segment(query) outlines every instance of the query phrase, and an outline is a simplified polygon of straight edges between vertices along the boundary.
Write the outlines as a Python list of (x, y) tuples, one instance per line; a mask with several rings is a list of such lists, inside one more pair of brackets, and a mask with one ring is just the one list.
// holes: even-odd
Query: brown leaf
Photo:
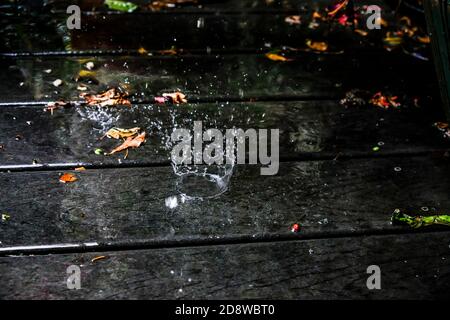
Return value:
[(143, 132), (138, 135), (134, 137), (129, 137), (119, 146), (112, 150), (109, 154), (110, 155), (121, 151), (126, 150), (129, 148), (136, 148), (140, 147), (141, 144), (145, 142), (146, 133), (144, 132)]
[(118, 92), (117, 88), (112, 88), (100, 94), (95, 95), (91, 94), (81, 93), (80, 96), (83, 97), (88, 105), (98, 105), (103, 107), (105, 106), (124, 105), (131, 106), (131, 102), (125, 98), (128, 96), (128, 93), (124, 93)]
[(116, 139), (122, 139), (134, 136), (138, 134), (141, 129), (139, 127), (135, 127), (133, 128), (127, 129), (117, 128), (113, 128), (109, 129), (101, 139), (105, 137)]
[(74, 182), (78, 180), (76, 176), (74, 174), (68, 173), (64, 173), (61, 177), (60, 175), (59, 181), (63, 183), (69, 183)]
[(162, 95), (163, 97), (171, 99), (172, 103), (177, 104), (183, 103), (187, 103), (187, 99), (184, 97), (186, 97), (183, 93), (178, 91), (179, 92), (169, 93), (163, 93)]

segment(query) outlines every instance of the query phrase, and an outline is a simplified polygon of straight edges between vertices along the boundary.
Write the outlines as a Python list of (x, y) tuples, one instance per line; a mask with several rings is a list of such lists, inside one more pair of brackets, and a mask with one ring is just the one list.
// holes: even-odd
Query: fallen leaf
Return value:
[(301, 23), (301, 17), (298, 15), (291, 15), (293, 16), (289, 16), (285, 18), (285, 22), (291, 25), (300, 25)]
[(145, 48), (141, 47), (138, 49), (138, 53), (142, 55), (148, 54), (148, 52)]
[(268, 53), (264, 55), (269, 59), (273, 61), (280, 61), (284, 62), (291, 61), (294, 59), (289, 59), (278, 54), (274, 53)]
[(63, 183), (70, 183), (74, 182), (78, 180), (76, 176), (74, 174), (68, 173), (64, 173), (61, 177), (60, 175), (59, 181)]
[(11, 218), (9, 214), (5, 213), (1, 214), (1, 219), (3, 222), (7, 221)]
[(434, 125), (435, 127), (444, 133), (444, 137), (446, 138), (450, 138), (450, 127), (448, 123), (440, 122), (436, 122)]
[(318, 12), (316, 11), (314, 12), (312, 17), (314, 18), (312, 19), (321, 19), (322, 17), (322, 15)]
[(96, 148), (94, 151), (95, 154), (98, 155), (102, 155), (104, 153), (103, 149), (99, 148)]
[(131, 2), (127, 2), (118, 0), (105, 0), (105, 5), (107, 5), (109, 9), (124, 12), (131, 12), (135, 11), (138, 7), (137, 5)]
[(140, 147), (141, 144), (145, 142), (146, 133), (144, 132), (143, 132), (138, 135), (134, 137), (129, 137), (119, 146), (112, 150), (109, 154), (110, 155), (121, 151), (126, 150), (129, 148), (136, 148)]
[(96, 95), (92, 94), (81, 93), (79, 97), (83, 97), (88, 105), (98, 105), (103, 107), (106, 106), (122, 105), (131, 106), (131, 102), (127, 99), (128, 94), (127, 92), (121, 93), (116, 88), (112, 88), (104, 92)]
[(386, 109), (390, 107), (394, 107), (396, 108), (400, 106), (401, 104), (397, 101), (398, 97), (396, 96), (386, 96), (381, 93), (382, 92), (377, 92), (370, 100), (369, 102), (373, 105)]
[(350, 0), (345, 0), (335, 5), (332, 9), (332, 11), (328, 12), (329, 17), (330, 16), (334, 16), (335, 15), (341, 10), (346, 7), (349, 1)]
[(170, 99), (172, 103), (176, 104), (187, 103), (186, 95), (181, 92), (177, 91), (178, 92), (170, 93), (164, 93), (161, 95), (165, 98), (169, 98)]
[(422, 43), (427, 44), (431, 43), (431, 40), (429, 36), (417, 36), (417, 40)]
[(328, 47), (328, 44), (325, 42), (314, 42), (308, 39), (307, 41), (306, 39), (306, 45), (310, 48), (314, 50), (324, 52), (322, 51), (327, 51)]
[(443, 130), (445, 130), (449, 128), (449, 124), (448, 123), (440, 122), (436, 122), (435, 125), (438, 129)]
[(93, 258), (92, 260), (91, 258), (91, 263), (92, 263), (102, 260), (107, 259), (107, 256), (105, 256), (101, 255), (103, 256), (98, 256)]
[(105, 136), (109, 138), (120, 139), (122, 139), (134, 136), (138, 134), (141, 129), (139, 127), (135, 127), (130, 129), (114, 128), (109, 129), (101, 139), (103, 139)]
[(86, 171), (86, 168), (84, 167), (78, 167), (73, 170), (77, 171)]
[(364, 30), (360, 29), (355, 29), (354, 32), (357, 33), (362, 36), (367, 36), (368, 34), (368, 32)]

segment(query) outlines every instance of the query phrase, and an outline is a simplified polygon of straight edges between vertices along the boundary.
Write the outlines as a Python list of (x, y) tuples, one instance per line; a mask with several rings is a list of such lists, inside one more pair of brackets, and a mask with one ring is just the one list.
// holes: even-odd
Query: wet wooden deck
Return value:
[[(332, 28), (324, 22), (316, 29), (307, 28), (312, 12), (326, 6), (330, 1), (224, 1), (206, 2), (153, 12), (120, 13), (97, 8), (93, 13), (83, 0), (82, 30), (69, 31), (64, 29), (66, 0), (26, 10), (4, 5), (1, 17), (0, 80), (0, 213), (4, 215), (0, 225), (0, 299), (128, 298), (227, 298), (324, 299), (333, 298), (404, 299), (448, 298), (450, 294), (450, 230), (437, 227), (415, 230), (389, 222), (393, 211), (398, 208), (414, 215), (445, 214), (450, 212), (450, 140), (432, 125), (445, 120), (433, 65), (396, 49), (390, 53), (382, 47), (383, 32), (374, 32), (363, 38), (348, 28)], [(208, 128), (280, 129), (280, 167), (278, 175), (261, 177), (258, 165), (235, 165), (227, 191), (218, 197), (180, 201), (176, 207), (166, 205), (166, 198), (180, 197), (180, 182), (171, 165), (168, 138), (175, 127), (191, 127), (196, 119)], [(74, 78), (88, 61), (94, 62), (96, 83), (87, 84), (94, 93), (118, 84), (130, 88), (132, 106), (96, 107), (82, 105)], [(95, 149), (111, 150), (117, 142), (99, 138), (111, 127), (140, 127), (148, 133), (147, 142), (123, 160), (123, 154), (108, 156), (96, 154)], [(379, 91), (398, 96), (403, 106), (386, 110), (372, 105), (346, 106), (339, 102), (351, 89), (358, 89), (370, 96)], [(187, 94), (188, 105), (156, 105), (153, 97), (178, 89)], [(289, 53), (290, 62), (270, 61), (264, 54), (282, 46), (304, 48)], [(368, 265), (380, 266), (382, 290), (370, 290), (366, 287)], [(81, 265), (81, 290), (67, 289), (67, 266)], [(304, 50), (308, 37), (329, 43), (329, 52), (320, 53)], [(357, 5), (380, 4), (385, 20), (396, 21), (393, 12), (385, 2), (357, 0)], [(61, 99), (72, 102), (70, 107), (44, 112), (47, 103)], [(70, 184), (59, 183), (59, 176), (65, 172), (74, 172), (80, 180)], [(285, 17), (298, 13), (305, 23), (299, 26), (286, 24)], [(205, 193), (204, 186), (192, 184), (187, 191), (197, 195)], [(177, 55), (162, 55), (160, 51), (176, 46)], [(300, 233), (291, 233), (293, 223), (301, 224)], [(420, 14), (405, 10), (404, 14), (420, 18)], [(52, 81), (62, 79), (63, 85), (55, 88)], [(87, 171), (73, 171), (82, 165)]]

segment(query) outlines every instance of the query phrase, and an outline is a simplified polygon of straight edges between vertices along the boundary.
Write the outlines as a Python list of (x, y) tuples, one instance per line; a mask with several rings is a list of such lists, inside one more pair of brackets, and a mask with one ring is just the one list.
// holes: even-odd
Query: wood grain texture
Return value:
[[(434, 122), (442, 120), (439, 110), (409, 107), (398, 110), (385, 110), (373, 106), (346, 108), (335, 101), (308, 101), (304, 102), (228, 103), (191, 104), (174, 106), (164, 106), (142, 104), (131, 107), (115, 107), (107, 108), (82, 106), (56, 110), (53, 115), (43, 111), (42, 107), (0, 107), (0, 144), (4, 145), (0, 153), (0, 164), (3, 170), (11, 169), (15, 166), (31, 165), (35, 162), (36, 168), (46, 165), (81, 163), (87, 166), (130, 164), (136, 165), (169, 164), (170, 153), (175, 143), (169, 139), (174, 127), (193, 130), (194, 121), (202, 121), (204, 130), (211, 128), (217, 128), (223, 132), (228, 128), (280, 129), (280, 157), (285, 160), (302, 159), (333, 158), (337, 156), (371, 156), (397, 154), (431, 152), (437, 150), (449, 150), (450, 141), (442, 137), (442, 133), (432, 126)], [(121, 143), (117, 140), (107, 139), (100, 140), (107, 130), (113, 127), (129, 128), (138, 126), (148, 133), (147, 143), (130, 153), (125, 161), (123, 153), (110, 156), (98, 155), (93, 152), (99, 147), (108, 152)], [(371, 150), (381, 142), (383, 144), (377, 152)]]
[[(448, 158), (400, 157), (400, 158), (281, 163), (278, 175), (262, 177), (258, 166), (237, 166), (232, 174), (226, 176), (225, 181), (230, 181), (226, 192), (215, 198), (204, 198), (215, 194), (214, 185), (205, 179), (179, 178), (170, 167), (90, 170), (75, 173), (79, 180), (71, 185), (59, 183), (59, 172), (0, 173), (0, 184), (3, 195), (0, 204), (0, 211), (9, 213), (11, 219), (0, 224), (1, 252), (12, 251), (17, 246), (82, 244), (94, 242), (91, 247), (112, 247), (120, 245), (168, 245), (192, 241), (255, 241), (279, 237), (319, 237), (380, 232), (409, 231), (408, 227), (391, 226), (390, 216), (396, 208), (404, 209), (412, 215), (448, 213), (450, 209), (448, 194), (450, 186), (450, 164)], [(301, 224), (301, 232), (293, 235), (290, 230), (293, 223)], [(204, 199), (189, 199), (200, 195)]]
[[(292, 26), (284, 21), (288, 13), (260, 14), (253, 14), (237, 9), (234, 14), (208, 13), (199, 12), (164, 14), (159, 12), (146, 14), (88, 13), (82, 15), (82, 29), (67, 30), (66, 23), (68, 16), (65, 12), (53, 13), (35, 11), (6, 15), (0, 21), (0, 35), (5, 39), (0, 45), (0, 52), (19, 52), (113, 50), (136, 50), (141, 47), (151, 50), (169, 49), (173, 46), (189, 50), (194, 49), (213, 50), (261, 49), (289, 46), (306, 48), (305, 41), (308, 39), (329, 41), (331, 51), (339, 51), (343, 49), (353, 50), (372, 47), (371, 42), (376, 39), (378, 49), (382, 47), (382, 32), (371, 32), (368, 38), (358, 36), (349, 28), (322, 23), (315, 29), (308, 28), (314, 8), (298, 12), (305, 23), (299, 26)], [(392, 10), (383, 6), (383, 17), (391, 22), (393, 18)]]
[[(59, 99), (72, 100), (80, 100), (78, 86), (84, 82), (92, 92), (97, 92), (108, 87), (122, 85), (132, 94), (131, 100), (136, 103), (152, 100), (153, 96), (178, 89), (186, 93), (191, 100), (211, 101), (220, 100), (309, 99), (341, 99), (349, 89), (358, 89), (367, 90), (373, 94), (379, 91), (410, 98), (430, 95), (439, 96), (433, 65), (402, 54), (379, 51), (357, 55), (350, 54), (336, 55), (318, 55), (313, 53), (291, 54), (292, 62), (278, 62), (269, 60), (264, 54), (209, 55), (205, 56), (189, 55), (162, 57), (131, 57), (127, 56), (99, 57), (82, 56), (78, 57), (60, 57), (8, 58), (0, 59), (0, 68), (5, 71), (0, 76), (0, 103), (50, 101)], [(89, 61), (94, 63), (95, 69), (92, 77), (99, 83), (91, 83), (87, 80), (75, 81), (80, 71), (86, 70), (85, 64)], [(53, 82), (60, 78), (64, 84), (59, 87), (54, 87)]]
[[(450, 233), (440, 233), (333, 239), (257, 244), (215, 246), (135, 251), (0, 258), (0, 269), (1, 275), (0, 298), (7, 299), (243, 299), (271, 298), (279, 299), (448, 299), (450, 291)], [(66, 284), (66, 268), (73, 264), (81, 266), (81, 290), (68, 290)], [(381, 290), (368, 290), (366, 283), (368, 276), (367, 271), (368, 265), (378, 265), (381, 270)], [(90, 259), (103, 254), (108, 258), (92, 263)]]

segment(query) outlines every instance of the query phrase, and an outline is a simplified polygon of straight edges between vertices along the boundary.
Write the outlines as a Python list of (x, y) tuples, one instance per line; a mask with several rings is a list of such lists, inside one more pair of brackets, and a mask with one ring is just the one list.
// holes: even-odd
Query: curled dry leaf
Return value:
[(122, 105), (131, 106), (131, 102), (127, 99), (128, 94), (127, 92), (121, 93), (116, 88), (112, 88), (100, 94), (93, 95), (93, 94), (80, 93), (80, 97), (83, 97), (88, 105), (98, 105), (103, 107), (106, 106)]
[(329, 17), (330, 16), (334, 16), (340, 11), (346, 7), (349, 1), (350, 0), (345, 0), (338, 3), (334, 6), (332, 8), (330, 12), (328, 12)]
[(91, 263), (92, 263), (102, 260), (107, 259), (107, 256), (101, 255), (103, 256), (97, 256), (92, 259), (91, 258)]
[(135, 127), (130, 129), (114, 128), (109, 129), (101, 139), (103, 139), (105, 136), (109, 138), (118, 139), (123, 139), (137, 135), (141, 129), (139, 127)]
[(60, 175), (59, 181), (63, 183), (69, 183), (74, 182), (78, 180), (76, 176), (74, 174), (68, 173), (64, 173), (61, 177)]
[(112, 150), (109, 154), (110, 155), (111, 155), (118, 152), (126, 150), (129, 148), (136, 148), (140, 147), (141, 144), (145, 142), (146, 134), (147, 133), (143, 132), (134, 137), (129, 137), (119, 146)]
[(275, 53), (268, 53), (264, 55), (269, 59), (273, 61), (279, 61), (284, 62), (291, 61), (294, 59), (289, 59), (285, 57)]
[(167, 99), (169, 99), (172, 103), (176, 104), (187, 103), (186, 95), (181, 92), (177, 91), (178, 92), (170, 93), (163, 93), (162, 96)]
[(285, 18), (285, 22), (291, 25), (300, 25), (301, 23), (301, 17), (298, 15), (291, 15), (293, 16), (289, 16)]

